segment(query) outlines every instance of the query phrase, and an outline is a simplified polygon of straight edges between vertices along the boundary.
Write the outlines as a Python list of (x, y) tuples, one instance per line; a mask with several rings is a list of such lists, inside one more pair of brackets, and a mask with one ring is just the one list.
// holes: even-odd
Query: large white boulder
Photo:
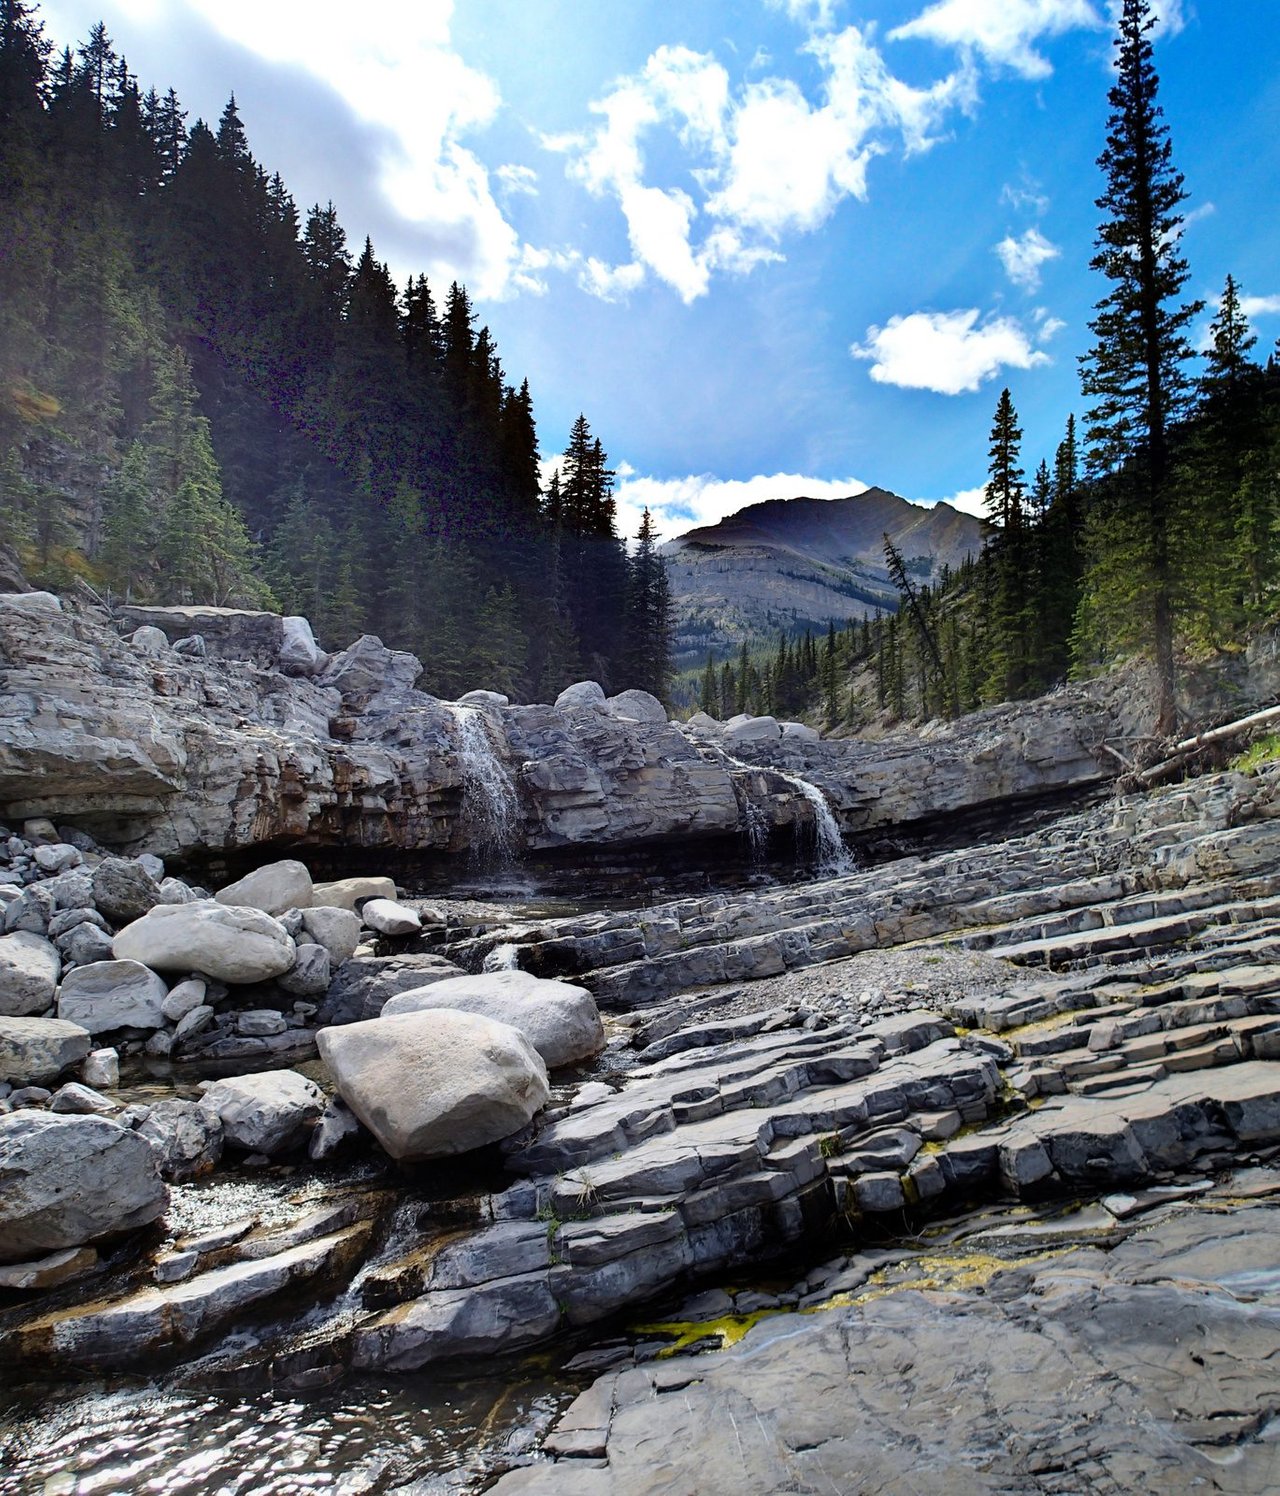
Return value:
[(369, 901), (361, 908), (361, 916), (365, 925), (379, 933), (390, 936), (402, 936), (421, 932), (422, 926), (421, 918), (415, 910), (394, 900), (378, 898)]
[(117, 959), (97, 962), (76, 968), (66, 974), (59, 989), (57, 1006), (58, 1018), (80, 1025), (92, 1035), (127, 1027), (154, 1031), (164, 1025), (163, 1005), (168, 993), (167, 984), (153, 971), (134, 959)]
[(328, 952), (332, 966), (337, 967), (353, 955), (359, 943), (363, 927), (360, 917), (353, 910), (332, 906), (313, 906), (302, 910), (302, 928), (313, 942), (321, 946)]
[(636, 722), (649, 723), (665, 726), (668, 720), (667, 710), (656, 696), (640, 689), (628, 689), (607, 699), (605, 706), (609, 714), (618, 719)]
[(42, 1013), (52, 1006), (61, 969), (61, 960), (58, 950), (47, 940), (34, 932), (22, 930), (0, 937), (0, 1015), (23, 1016)]
[(19, 1087), (30, 1085), (45, 1085), (85, 1059), (92, 1047), (91, 1035), (82, 1026), (61, 1020), (32, 1017), (0, 1017), (0, 1081), (8, 1081)]
[(604, 1030), (593, 995), (584, 988), (560, 981), (542, 979), (520, 970), (505, 970), (451, 978), (392, 997), (383, 1009), (382, 1018), (434, 1008), (459, 1010), (479, 1014), (520, 1030), (529, 1040), (551, 1070), (588, 1059), (599, 1053), (605, 1045)]
[(228, 984), (251, 984), (279, 976), (295, 963), (295, 943), (278, 921), (258, 909), (224, 905), (210, 899), (179, 905), (159, 905), (115, 935), (112, 952), (119, 959), (135, 960), (158, 971), (198, 972)]
[(286, 673), (301, 676), (312, 676), (321, 673), (327, 666), (329, 657), (318, 645), (309, 622), (304, 616), (293, 615), (282, 618), (282, 636), (279, 657), (280, 668)]
[(596, 681), (582, 681), (570, 685), (560, 692), (555, 701), (555, 708), (560, 709), (568, 707), (599, 706), (605, 703), (606, 697), (603, 689)]
[(0, 605), (8, 606), (25, 612), (62, 612), (62, 602), (55, 594), (45, 591), (29, 591), (17, 593), (0, 593)]
[(247, 1151), (271, 1155), (287, 1152), (304, 1144), (324, 1109), (324, 1097), (318, 1085), (292, 1070), (275, 1070), (229, 1078), (215, 1082), (203, 1095), (199, 1105), (220, 1117), (226, 1141)]
[(217, 892), (214, 897), (220, 904), (258, 909), (270, 915), (281, 914), (290, 909), (302, 909), (309, 906), (313, 898), (313, 883), (308, 869), (299, 860), (285, 859), (259, 868)]
[(749, 716), (741, 715), (731, 719), (725, 724), (724, 737), (728, 746), (741, 743), (778, 740), (782, 734), (778, 722), (771, 716)]
[(790, 721), (785, 721), (780, 724), (782, 737), (788, 739), (809, 742), (816, 742), (821, 740), (820, 732), (807, 724)]
[(519, 1030), (474, 1013), (434, 1009), (319, 1030), (316, 1042), (344, 1100), (390, 1156), (401, 1161), (417, 1161), (460, 1153), (495, 1142), (522, 1128), (549, 1098), (545, 1066), (530, 1042)]
[(158, 1218), (168, 1205), (168, 1191), (159, 1176), (159, 1158), (145, 1139), (104, 1117), (23, 1110), (0, 1117), (0, 1261), (11, 1262), (121, 1234)]
[(490, 707), (501, 708), (509, 705), (509, 697), (504, 694), (484, 689), (476, 689), (467, 692), (457, 699), (457, 704), (481, 707)]
[(374, 898), (397, 899), (396, 885), (391, 878), (375, 876), (361, 877), (357, 876), (313, 885), (313, 904), (339, 908), (354, 911), (360, 901)]

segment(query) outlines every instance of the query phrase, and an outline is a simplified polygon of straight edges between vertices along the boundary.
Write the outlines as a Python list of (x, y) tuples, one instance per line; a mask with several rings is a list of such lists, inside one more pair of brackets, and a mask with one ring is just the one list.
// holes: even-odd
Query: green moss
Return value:
[(704, 1340), (718, 1337), (721, 1350), (735, 1346), (761, 1320), (785, 1311), (774, 1309), (766, 1309), (743, 1315), (730, 1315), (705, 1321), (651, 1323), (633, 1327), (636, 1334), (671, 1336), (673, 1342), (659, 1352), (659, 1358), (669, 1358)]
[(1267, 764), (1280, 761), (1280, 734), (1273, 733), (1265, 736), (1252, 743), (1246, 750), (1231, 761), (1229, 767), (1237, 772), (1252, 773)]

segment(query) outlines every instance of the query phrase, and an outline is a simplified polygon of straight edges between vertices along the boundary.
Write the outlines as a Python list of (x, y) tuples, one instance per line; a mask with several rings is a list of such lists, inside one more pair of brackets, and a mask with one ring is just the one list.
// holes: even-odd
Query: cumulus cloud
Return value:
[[(451, 44), (452, 0), (379, 0), (376, 25), (352, 26), (349, 6), (325, 0), (186, 0), (186, 4), (221, 34), (270, 62), (301, 69), (333, 90), (358, 119), (380, 131), (379, 187), (384, 197), (406, 223), (424, 228), (422, 251), (427, 271), (443, 279), (464, 278), (475, 295), (488, 299), (535, 286), (521, 269), (526, 247), (496, 201), (491, 173), (466, 141), (496, 118), (502, 100), (493, 80), (464, 61)], [(508, 193), (531, 190), (534, 178), (527, 168), (510, 167), (495, 173)], [(162, 8), (157, 0), (147, 0), (145, 14)]]
[(1259, 317), (1274, 315), (1280, 315), (1280, 295), (1247, 295), (1240, 298), (1240, 310), (1246, 320), (1253, 320)]
[(813, 30), (829, 30), (834, 22), (834, 14), (841, 0), (766, 0), (767, 6), (771, 9), (784, 11), (794, 21)]
[(988, 517), (988, 508), (986, 500), (986, 487), (984, 485), (960, 491), (942, 501), (963, 512), (982, 518)]
[(1034, 226), (1019, 237), (1007, 236), (994, 247), (1006, 273), (1013, 282), (1024, 290), (1033, 291), (1039, 287), (1041, 280), (1041, 268), (1044, 263), (1060, 256), (1060, 249), (1051, 242)]
[[(819, 100), (813, 102), (793, 79), (777, 76), (755, 79), (734, 90), (724, 67), (711, 55), (669, 45), (655, 50), (639, 73), (621, 79), (591, 107), (600, 124), (586, 133), (544, 137), (543, 144), (566, 155), (568, 171), (594, 195), (616, 199), (627, 227), (632, 260), (690, 302), (706, 293), (713, 272), (743, 273), (781, 255), (776, 246), (786, 234), (814, 231), (846, 197), (866, 198), (869, 161), (898, 144), (907, 154), (929, 148), (949, 111), (970, 106), (975, 95), (972, 71), (964, 66), (925, 89), (907, 84), (890, 73), (879, 51), (856, 26), (812, 36), (803, 49), (817, 61), (822, 77)], [(665, 186), (649, 180), (645, 138), (659, 127), (674, 133), (688, 155), (688, 176)], [(612, 292), (612, 272), (597, 278), (603, 294)]]
[[(990, 65), (1033, 79), (1047, 78), (1053, 72), (1049, 61), (1035, 48), (1038, 41), (1080, 28), (1098, 29), (1105, 23), (1091, 0), (937, 0), (916, 17), (889, 32), (890, 39), (923, 39), (981, 54)], [(1177, 8), (1177, 0), (1165, 0), (1166, 7)]]
[(981, 319), (978, 308), (941, 312), (920, 311), (891, 317), (883, 326), (870, 326), (864, 342), (851, 346), (853, 356), (871, 362), (870, 377), (877, 382), (949, 395), (975, 392), (1004, 368), (1031, 369), (1051, 361), (1016, 318), (1004, 317)]

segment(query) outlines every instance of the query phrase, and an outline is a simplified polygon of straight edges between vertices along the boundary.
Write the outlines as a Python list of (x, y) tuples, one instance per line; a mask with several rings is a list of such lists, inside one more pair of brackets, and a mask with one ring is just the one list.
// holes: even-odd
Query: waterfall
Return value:
[(515, 852), (519, 818), (519, 803), (516, 788), (509, 769), (495, 750), (487, 720), (480, 710), (453, 704), (449, 709), (458, 723), (461, 749), (460, 754), (463, 789), (463, 817), (472, 831), (471, 852), (479, 859), (489, 857), (501, 864), (510, 862)]
[[(836, 819), (825, 796), (817, 786), (798, 775), (769, 765), (753, 765), (742, 761), (716, 745), (712, 750), (735, 768), (753, 773), (772, 772), (792, 786), (813, 807), (817, 857), (817, 872), (829, 876), (843, 875), (855, 871), (856, 863), (844, 844)], [(762, 862), (767, 845), (768, 827), (764, 815), (754, 804), (744, 798), (743, 814), (746, 834), (753, 862)]]
[(483, 959), (482, 968), (483, 972), (492, 972), (518, 969), (518, 947), (511, 943), (503, 943), (494, 947)]

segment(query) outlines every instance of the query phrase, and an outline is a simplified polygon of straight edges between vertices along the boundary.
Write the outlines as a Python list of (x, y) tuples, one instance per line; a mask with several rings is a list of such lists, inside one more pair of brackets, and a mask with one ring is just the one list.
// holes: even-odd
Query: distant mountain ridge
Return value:
[(828, 501), (804, 496), (754, 503), (713, 525), (694, 528), (665, 546), (676, 625), (677, 667), (700, 664), (711, 649), (722, 659), (742, 643), (775, 637), (779, 631), (825, 630), (830, 619), (842, 627), (847, 619), (897, 608), (898, 595), (886, 572), (882, 539), (887, 532), (919, 582), (935, 582), (944, 565), (954, 569), (982, 548), (982, 522), (944, 503), (925, 508), (877, 486), (858, 494)]

